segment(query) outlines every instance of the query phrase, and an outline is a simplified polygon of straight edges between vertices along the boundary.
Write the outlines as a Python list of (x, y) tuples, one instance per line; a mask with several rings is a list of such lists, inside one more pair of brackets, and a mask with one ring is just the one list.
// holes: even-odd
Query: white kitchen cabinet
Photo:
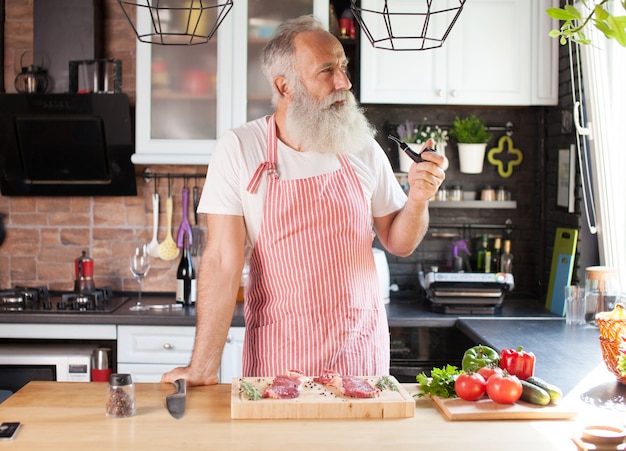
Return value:
[[(547, 8), (556, 4), (556, 0), (473, 0), (467, 2), (455, 25), (441, 48), (421, 51), (393, 51), (373, 48), (362, 32), (361, 57), (361, 103), (480, 105), (511, 105), (556, 104), (557, 96), (558, 59), (556, 55), (557, 41), (547, 35), (553, 24), (544, 12)], [(381, 0), (362, 0), (362, 8), (380, 9)], [(407, 0), (405, 10), (418, 11), (417, 0)], [(433, 26), (445, 29), (448, 23), (441, 23), (441, 17), (433, 17)], [(374, 28), (372, 32), (376, 37), (382, 30)], [(399, 30), (395, 34), (407, 34)], [(412, 2), (415, 8), (408, 6)]]
[[(178, 366), (185, 366), (190, 362), (195, 336), (195, 327), (189, 326), (118, 326), (117, 337), (117, 371), (123, 373), (130, 373), (136, 382), (159, 382), (162, 374)], [(233, 377), (241, 376), (241, 367), (244, 327), (231, 327), (223, 353), (220, 368), (220, 381), (231, 382)]]
[[(314, 13), (327, 27), (329, 3), (323, 0), (293, 0), (289, 2), (247, 0), (236, 2), (214, 36), (208, 43), (189, 46), (148, 44), (137, 41), (136, 67), (136, 149), (131, 161), (136, 164), (208, 164), (217, 138), (227, 130), (272, 111), (269, 87), (258, 62), (261, 49), (277, 25), (287, 18)], [(139, 30), (148, 30), (151, 23), (147, 8), (138, 8), (137, 17)]]
[(136, 382), (159, 382), (163, 373), (177, 366), (183, 366), (188, 364), (192, 353), (195, 335), (195, 327), (183, 326), (118, 326), (117, 350), (118, 372), (130, 373)]

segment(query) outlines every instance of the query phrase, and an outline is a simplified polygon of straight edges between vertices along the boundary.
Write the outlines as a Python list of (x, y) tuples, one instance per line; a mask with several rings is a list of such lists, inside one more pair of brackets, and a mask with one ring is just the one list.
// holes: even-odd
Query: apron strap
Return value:
[(277, 177), (278, 175), (276, 168), (277, 154), (277, 141), (276, 132), (275, 115), (272, 115), (268, 121), (267, 132), (267, 161), (261, 163), (257, 168), (247, 187), (247, 191), (253, 194), (255, 193), (261, 180), (262, 175), (266, 171), (268, 172), (268, 176), (272, 176)]

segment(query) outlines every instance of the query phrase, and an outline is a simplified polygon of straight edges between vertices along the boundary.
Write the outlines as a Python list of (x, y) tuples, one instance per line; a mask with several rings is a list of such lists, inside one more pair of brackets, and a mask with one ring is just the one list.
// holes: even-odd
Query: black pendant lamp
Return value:
[[(233, 5), (233, 0), (117, 0), (134, 31), (139, 41), (152, 44), (171, 45), (193, 45), (207, 43), (213, 36)], [(150, 20), (150, 29), (145, 31), (137, 26), (136, 18), (140, 14), (149, 14)]]
[(359, 2), (367, 7), (357, 6), (357, 0), (351, 0), (351, 9), (357, 21), (370, 42), (376, 48), (397, 51), (406, 51), (427, 50), (441, 47), (459, 16), (462, 10), (466, 0), (452, 0), (445, 2), (438, 0), (422, 0), (416, 3), (399, 0), (386, 0)]

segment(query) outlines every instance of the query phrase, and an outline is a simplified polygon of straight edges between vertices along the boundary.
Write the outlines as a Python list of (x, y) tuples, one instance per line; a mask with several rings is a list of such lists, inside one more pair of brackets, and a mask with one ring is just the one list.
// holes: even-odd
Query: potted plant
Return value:
[[(433, 126), (427, 125), (427, 118), (424, 118), (421, 125), (415, 127), (414, 123), (408, 120), (398, 126), (396, 131), (400, 140), (407, 144), (417, 153), (419, 153), (423, 144), (431, 137), (435, 144), (436, 151), (445, 157), (445, 149), (448, 139), (448, 132), (442, 129), (437, 125)], [(413, 161), (399, 148), (400, 172), (408, 172)]]
[[(400, 140), (409, 145), (414, 152), (419, 152), (419, 146), (417, 146), (418, 130), (413, 122), (407, 119), (405, 122), (398, 125), (396, 131)], [(399, 170), (402, 172), (408, 172), (410, 167), (413, 162), (404, 152), (399, 146), (398, 150), (399, 160)]]
[(491, 135), (481, 119), (472, 113), (471, 115), (461, 118), (457, 117), (454, 121), (453, 125), (449, 132), (450, 136), (456, 139), (459, 151), (460, 167), (461, 172), (473, 174), (481, 173), (482, 171), (487, 142), (491, 139)]

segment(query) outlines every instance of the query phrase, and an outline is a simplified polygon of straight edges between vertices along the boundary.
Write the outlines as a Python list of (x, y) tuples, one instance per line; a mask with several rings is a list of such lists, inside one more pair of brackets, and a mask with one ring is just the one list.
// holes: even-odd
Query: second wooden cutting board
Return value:
[[(231, 418), (236, 419), (332, 419), (349, 418), (353, 419), (376, 418), (402, 418), (413, 417), (415, 408), (415, 402), (412, 396), (398, 383), (396, 379), (390, 376), (391, 380), (396, 383), (398, 390), (394, 391), (386, 389), (382, 391), (380, 397), (363, 399), (346, 397), (340, 394), (335, 387), (329, 387), (312, 382), (305, 383), (301, 393), (297, 399), (262, 399), (254, 401), (248, 399), (244, 394), (240, 393), (240, 382), (243, 380), (257, 387), (262, 394), (271, 383), (274, 378), (234, 378), (232, 383), (231, 400)], [(369, 382), (374, 386), (378, 383), (379, 377), (364, 377)]]
[(517, 420), (521, 419), (525, 420), (542, 419), (567, 419), (572, 418), (577, 415), (577, 412), (563, 404), (553, 404), (546, 406), (539, 406), (520, 401), (513, 404), (498, 404), (485, 397), (477, 401), (465, 401), (459, 398), (448, 398), (432, 397), (435, 403), (446, 419), (453, 421), (490, 420)]

